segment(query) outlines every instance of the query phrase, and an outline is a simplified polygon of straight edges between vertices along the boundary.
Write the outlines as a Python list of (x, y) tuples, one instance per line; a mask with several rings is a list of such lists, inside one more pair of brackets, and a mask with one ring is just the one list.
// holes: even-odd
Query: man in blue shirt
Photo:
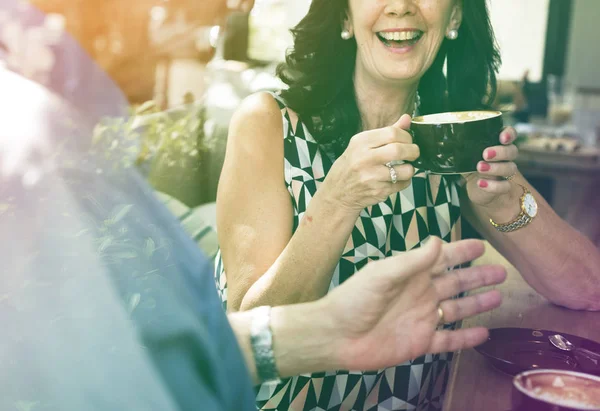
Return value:
[[(11, 92), (0, 96), (0, 110), (4, 115), (0, 137), (0, 239), (1, 249), (0, 318), (5, 329), (0, 344), (0, 360), (4, 367), (0, 379), (0, 409), (81, 410), (254, 410), (251, 376), (258, 383), (251, 337), (252, 311), (225, 316), (216, 292), (210, 264), (168, 211), (156, 200), (150, 188), (133, 169), (120, 169), (61, 140), (77, 137), (73, 130), (85, 133), (85, 127), (74, 128), (70, 122), (54, 121), (63, 115), (74, 119), (77, 111), (41, 87), (13, 73), (0, 69), (0, 87)], [(439, 306), (448, 322), (495, 308), (501, 301), (496, 291), (453, 301), (455, 293), (503, 281), (505, 273), (501, 267), (479, 267), (441, 276), (448, 267), (481, 256), (484, 246), (475, 240), (443, 246), (435, 239), (424, 249), (372, 264), (322, 300), (306, 304), (273, 308), (270, 328), (273, 338), (272, 355), (281, 376), (333, 369), (376, 369), (402, 362), (425, 353), (460, 349), (481, 343), (487, 336), (486, 329), (437, 330)], [(400, 340), (394, 329), (411, 328), (412, 332)]]

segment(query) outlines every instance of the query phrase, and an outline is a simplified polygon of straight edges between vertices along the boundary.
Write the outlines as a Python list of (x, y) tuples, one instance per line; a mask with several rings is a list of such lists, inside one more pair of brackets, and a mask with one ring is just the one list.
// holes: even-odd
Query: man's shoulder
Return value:
[[(204, 401), (215, 401), (223, 405), (223, 409), (245, 409), (226, 404), (239, 404), (239, 397), (253, 403), (251, 387), (244, 361), (217, 294), (212, 263), (201, 251), (193, 240), (182, 228), (179, 220), (157, 199), (153, 190), (134, 170), (117, 172), (93, 168), (64, 170), (74, 196), (81, 206), (82, 218), (90, 222), (92, 240), (97, 245), (102, 262), (108, 271), (123, 306), (129, 311), (139, 336), (169, 388), (186, 404), (185, 409), (201, 409)], [(208, 380), (217, 389), (214, 398), (208, 399), (195, 394), (201, 391)], [(182, 379), (186, 380), (185, 389), (180, 388)], [(231, 384), (232, 377), (238, 380), (236, 384)]]

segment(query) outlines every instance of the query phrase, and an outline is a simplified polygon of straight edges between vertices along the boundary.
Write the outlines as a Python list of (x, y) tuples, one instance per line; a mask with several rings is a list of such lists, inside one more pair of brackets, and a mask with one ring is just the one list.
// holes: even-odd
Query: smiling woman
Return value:
[[(484, 1), (470, 1), (465, 11), (454, 6), (454, 1), (425, 1), (420, 8), (423, 17), (415, 18), (378, 19), (377, 15), (394, 2), (377, 2), (377, 8), (364, 1), (330, 0), (329, 2), (313, 1), (310, 11), (293, 31), (295, 39), (294, 48), (288, 56), (286, 65), (280, 67), (278, 74), (290, 87), (281, 94), (289, 106), (315, 130), (315, 140), (326, 144), (338, 155), (345, 149), (350, 139), (361, 127), (361, 118), (352, 86), (355, 71), (367, 69), (379, 75), (400, 78), (418, 88), (420, 99), (420, 113), (425, 114), (444, 111), (459, 111), (485, 107), (490, 103), (495, 92), (495, 73), (500, 64), (500, 56), (496, 48)], [(340, 35), (340, 23), (355, 40), (346, 42)], [(383, 51), (382, 46), (398, 55), (376, 57)], [(447, 58), (448, 68), (447, 86), (442, 69)], [(347, 16), (357, 16), (355, 25)], [(446, 34), (449, 40), (456, 35), (453, 41), (443, 41)], [(359, 59), (355, 66), (357, 48)], [(414, 54), (406, 54), (414, 49)]]
[[(370, 262), (419, 247), (432, 235), (450, 242), (460, 238), (461, 213), (512, 262), (535, 288), (554, 302), (574, 308), (595, 309), (600, 298), (593, 246), (559, 219), (517, 171), (514, 129), (504, 129), (491, 147), (482, 146), (477, 171), (463, 178), (459, 175), (437, 175), (410, 165), (422, 154), (410, 135), (411, 115), (486, 109), (496, 90), (496, 73), (500, 60), (488, 14), (486, 0), (313, 0), (307, 16), (293, 29), (294, 45), (277, 74), (289, 87), (277, 94), (256, 93), (243, 102), (230, 123), (227, 151), (218, 190), (217, 221), (220, 247), (216, 275), (223, 302), (229, 311), (243, 311), (264, 305), (276, 306), (317, 300), (344, 282)], [(432, 411), (441, 409), (452, 354), (428, 355), (375, 372), (341, 370), (327, 374), (304, 375), (259, 387), (257, 398), (259, 410), (390, 410), (413, 409)], [(523, 197), (532, 208), (539, 200), (539, 211), (528, 220), (521, 216)], [(416, 331), (410, 327), (396, 331), (405, 338)], [(563, 274), (565, 267), (578, 275), (577, 282)], [(543, 238), (546, 246), (541, 251), (535, 244)]]
[[(448, 241), (459, 239), (459, 187), (452, 178), (440, 178), (418, 173), (408, 164), (384, 167), (389, 161), (414, 160), (420, 153), (405, 130), (411, 122), (401, 114), (432, 113), (443, 109), (484, 108), (494, 91), (494, 71), (499, 61), (487, 15), (485, 0), (469, 0), (466, 13), (456, 0), (377, 0), (314, 0), (306, 17), (293, 29), (294, 45), (277, 74), (289, 87), (278, 96), (257, 95), (244, 102), (232, 120), (225, 163), (219, 187), (218, 204), (218, 229), (222, 259), (217, 259), (217, 282), (229, 311), (246, 310), (262, 304), (276, 305), (315, 300), (347, 279), (368, 262), (417, 247), (432, 234)], [(260, 388), (257, 398), (260, 410), (308, 409), (401, 409), (406, 406), (440, 408), (451, 355), (426, 356), (380, 372), (342, 371), (325, 375), (306, 375), (285, 380), (280, 384), (267, 383)], [(448, 87), (442, 70), (448, 58)], [(396, 184), (389, 183), (392, 171)]]

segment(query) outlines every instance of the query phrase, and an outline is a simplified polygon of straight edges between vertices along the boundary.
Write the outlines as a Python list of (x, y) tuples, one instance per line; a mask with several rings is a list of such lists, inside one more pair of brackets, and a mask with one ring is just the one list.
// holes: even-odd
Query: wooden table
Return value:
[[(522, 278), (516, 269), (505, 260), (497, 251), (488, 244), (485, 255), (474, 264), (502, 264), (507, 267), (508, 277), (505, 283), (497, 287), (504, 295), (503, 305), (492, 312), (464, 321), (462, 326), (484, 326), (489, 328), (508, 327), (516, 327), (546, 329), (573, 334), (600, 342), (600, 313), (572, 311), (552, 305), (534, 291)], [(444, 411), (510, 411), (511, 377), (497, 371), (477, 352), (471, 349), (457, 353), (454, 359), (447, 393), (445, 401)]]

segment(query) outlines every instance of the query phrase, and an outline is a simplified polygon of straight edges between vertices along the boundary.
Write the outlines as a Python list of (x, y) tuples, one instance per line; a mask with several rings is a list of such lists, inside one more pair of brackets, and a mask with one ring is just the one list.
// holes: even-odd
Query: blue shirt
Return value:
[(38, 404), (40, 410), (254, 410), (254, 397), (244, 361), (217, 295), (210, 264), (171, 215), (155, 199), (146, 184), (132, 171), (113, 173), (95, 167), (62, 169), (44, 178), (37, 186), (22, 191), (12, 190), (11, 211), (1, 215), (2, 272), (0, 315), (3, 331), (0, 341), (0, 361), (3, 365), (0, 381), (0, 410), (15, 409), (16, 404)]
[[(0, 171), (17, 153), (23, 166), (10, 176), (0, 174), (0, 341), (0, 409), (41, 411), (122, 410), (180, 410), (255, 410), (252, 387), (244, 361), (217, 294), (210, 264), (172, 215), (156, 200), (151, 189), (135, 170), (115, 167), (76, 149), (78, 144), (61, 144), (61, 137), (73, 138), (77, 129), (56, 120), (64, 115), (54, 97), (46, 96), (24, 80), (10, 76), (11, 91), (30, 90), (27, 95), (36, 101), (19, 100), (19, 93), (0, 95), (5, 119), (0, 125)], [(27, 133), (18, 134), (23, 130), (41, 130), (39, 142)], [(82, 139), (90, 139), (82, 128)]]

